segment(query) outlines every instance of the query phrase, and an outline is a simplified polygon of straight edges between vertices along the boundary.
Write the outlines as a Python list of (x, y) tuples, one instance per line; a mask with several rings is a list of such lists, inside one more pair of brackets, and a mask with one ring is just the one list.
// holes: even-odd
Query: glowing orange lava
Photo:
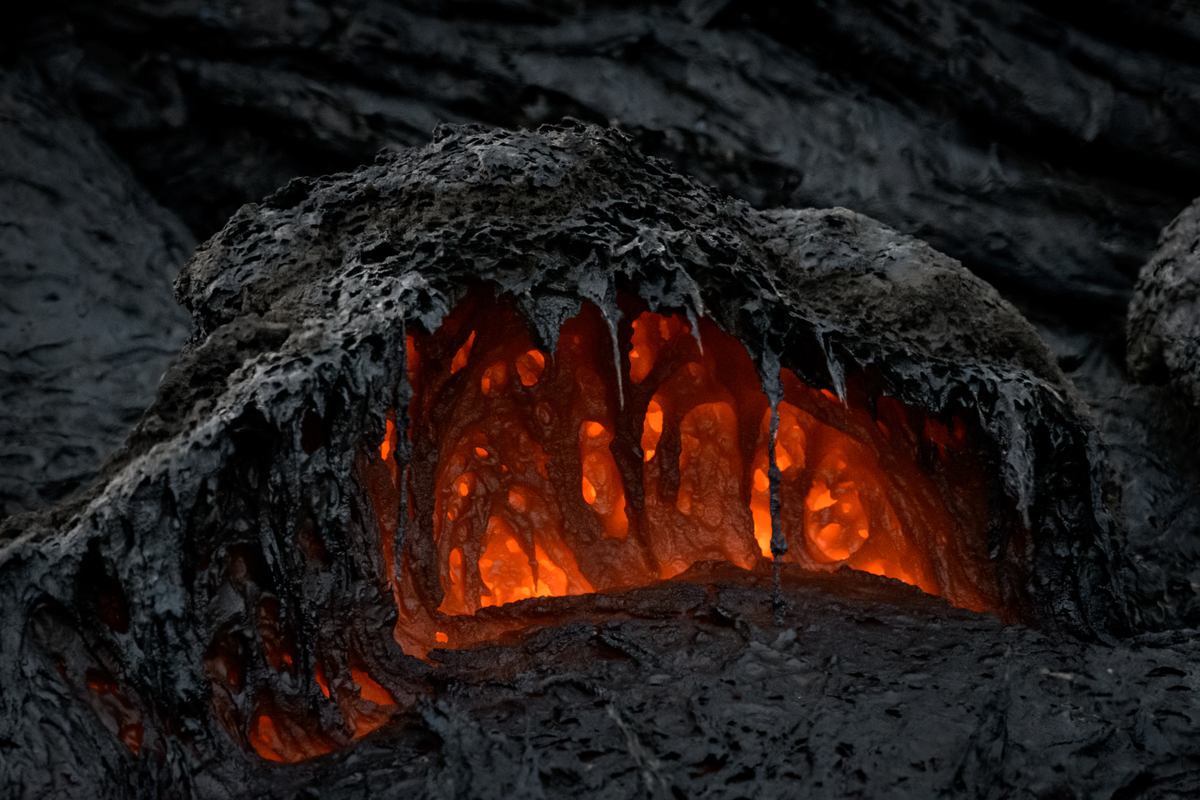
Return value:
[[(998, 608), (995, 584), (981, 565), (987, 505), (986, 484), (961, 419), (935, 419), (885, 396), (857, 402), (806, 385), (788, 369), (781, 372), (782, 394), (772, 443), (772, 413), (754, 365), (742, 344), (702, 319), (697, 332), (683, 315), (635, 311), (620, 331), (625, 381), (617, 381), (609, 328), (591, 305), (563, 325), (553, 354), (538, 346), (512, 304), (473, 294), (432, 334), (415, 334), (409, 342), (409, 466), (397, 464), (394, 416), (364, 475), (380, 520), (381, 547), (398, 613), (394, 636), (405, 652), (423, 658), (433, 647), (460, 647), (495, 636), (506, 626), (479, 611), (533, 598), (623, 589), (677, 576), (701, 561), (725, 561), (750, 570), (774, 558), (813, 569), (849, 568), (896, 578), (970, 609)], [(399, 570), (394, 559), (400, 474), (409, 499)], [(780, 526), (787, 551), (772, 554), (772, 525)], [(779, 515), (771, 520), (772, 454)]]
[[(769, 405), (756, 367), (743, 345), (705, 319), (696, 328), (682, 315), (649, 312), (635, 300), (621, 300), (626, 319), (616, 331), (620, 362), (613, 364), (612, 330), (596, 308), (588, 305), (563, 325), (553, 348), (537, 342), (513, 304), (475, 291), (431, 333), (410, 330), (404, 343), (410, 404), (387, 412), (381, 429), (356, 457), (355, 480), (369, 502), (357, 508), (378, 533), (379, 589), (389, 592), (397, 610), (392, 636), (406, 654), (428, 660), (433, 649), (469, 647), (553, 619), (556, 606), (543, 598), (625, 590), (681, 576), (702, 562), (724, 562), (749, 570), (770, 569), (773, 561), (815, 571), (847, 568), (904, 581), (966, 608), (999, 610), (1003, 607), (986, 550), (991, 485), (966, 423), (954, 415), (935, 416), (907, 407), (880, 389), (877, 376), (848, 375), (845, 398), (806, 384), (788, 368), (779, 373), (781, 400)], [(330, 655), (298, 646), (294, 612), (266, 591), (251, 604), (262, 668), (278, 679), (263, 687), (246, 662), (247, 640), (235, 632), (218, 633), (205, 656), (214, 710), (225, 726), (265, 760), (293, 763), (329, 753), (376, 730), (411, 700), (376, 648), (361, 652), (338, 642)], [(142, 749), (140, 715), (104, 674), (88, 675), (89, 695), (132, 752)], [(302, 526), (298, 534), (304, 554), (324, 568), (331, 558), (316, 531)], [(237, 584), (256, 569), (249, 551), (232, 548), (226, 577)]]

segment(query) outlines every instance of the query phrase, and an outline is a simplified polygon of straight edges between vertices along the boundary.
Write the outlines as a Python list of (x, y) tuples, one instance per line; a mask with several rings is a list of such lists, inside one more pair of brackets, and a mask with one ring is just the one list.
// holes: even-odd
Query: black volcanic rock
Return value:
[[(769, 380), (772, 365), (789, 367), (811, 384), (842, 392), (855, 376), (870, 371), (878, 391), (933, 412), (954, 408), (973, 414), (1001, 496), (996, 519), (1030, 529), (1026, 546), (1010, 546), (1012, 529), (998, 528), (991, 552), (1016, 614), (1055, 636), (999, 632), (993, 623), (866, 576), (852, 580), (891, 599), (867, 612), (847, 614), (833, 599), (850, 588), (792, 589), (800, 618), (811, 602), (823, 623), (790, 618), (769, 640), (791, 646), (807, 625), (849, 624), (874, 643), (884, 627), (895, 651), (877, 662), (895, 693), (871, 701), (883, 713), (928, 676), (899, 672), (912, 613), (921, 627), (947, 625), (962, 652), (922, 658), (960, 690), (976, 718), (945, 732), (940, 749), (958, 753), (955, 766), (900, 759), (875, 766), (880, 786), (929, 770), (948, 788), (991, 786), (997, 775), (1036, 794), (1058, 785), (1039, 761), (1038, 783), (1020, 773), (1057, 710), (1039, 717), (1014, 699), (1029, 685), (1062, 680), (1034, 664), (1049, 649), (1080, 666), (1114, 651), (1121, 670), (1158, 670), (1158, 658), (1079, 644), (1070, 635), (1119, 633), (1127, 616), (1118, 572), (1121, 538), (1092, 425), (1034, 330), (991, 288), (928, 246), (844, 209), (756, 211), (672, 172), (612, 131), (579, 125), (528, 132), (441, 129), (431, 146), (388, 155), (354, 173), (294, 181), (258, 205), (245, 207), (192, 257), (177, 285), (195, 324), (193, 339), (168, 373), (155, 403), (92, 491), (45, 513), (9, 521), (0, 531), (0, 672), (4, 790), (86, 797), (174, 792), (203, 798), (294, 791), (314, 780), (350, 795), (379, 751), (335, 733), (347, 753), (312, 767), (269, 767), (245, 750), (250, 711), (264, 698), (313, 711), (332, 732), (340, 724), (313, 682), (317, 654), (346, 670), (352, 651), (401, 704), (424, 710), (424, 747), (442, 747), (447, 780), (481, 781), (482, 761), (454, 762), (455, 741), (476, 752), (470, 708), (489, 718), (496, 708), (467, 692), (462, 714), (443, 705), (481, 677), (464, 667), (427, 666), (403, 654), (389, 635), (397, 614), (386, 585), (373, 509), (353, 475), (363, 443), (380, 441), (387, 409), (405, 409), (405, 329), (433, 329), (473, 283), (486, 282), (512, 297), (547, 344), (586, 300), (614, 321), (618, 289), (634, 290), (651, 305), (711, 319), (745, 343)], [(1100, 751), (1087, 786), (1151, 785), (1184, 779), (1165, 772), (1169, 752), (1189, 736), (1171, 719), (1125, 720), (1131, 700), (1117, 699), (1089, 736), (1134, 735)], [(731, 668), (758, 670), (778, 661), (801, 680), (815, 668), (755, 648), (768, 634), (748, 633), (720, 601), (684, 637), (722, 628), (720, 663), (667, 668), (694, 670), (720, 705), (735, 701), (720, 684)], [(696, 602), (681, 588), (645, 608), (599, 597), (537, 601), (546, 613), (617, 614), (603, 647), (641, 647), (642, 626), (624, 615), (672, 618)], [(820, 753), (794, 773), (817, 793), (842, 794), (848, 787), (824, 782), (833, 752), (861, 771), (896, 730), (885, 720), (835, 743), (814, 730)], [(619, 703), (607, 711), (646, 781), (661, 781), (685, 728), (645, 742)], [(271, 669), (260, 627), (264, 599), (278, 604), (279, 623), (296, 644), (293, 669)], [(1146, 694), (1145, 674), (1123, 681), (1103, 673), (1088, 688), (1099, 695), (1148, 700), (1169, 717), (1169, 694)], [(218, 705), (211, 664), (233, 642), (239, 688)], [(582, 752), (567, 723), (562, 736), (526, 742), (530, 753)], [(797, 711), (764, 695), (763, 730)], [(918, 725), (939, 728), (962, 708), (933, 704)], [(513, 673), (517, 693), (540, 691), (527, 677), (551, 662), (530, 662)], [(759, 587), (749, 601), (769, 626), (772, 590)], [(1171, 664), (1188, 664), (1184, 642), (1145, 639), (1170, 651)], [(838, 693), (848, 701), (865, 674), (858, 665)], [(1025, 654), (1015, 679), (1004, 665), (1009, 651)], [(610, 681), (587, 645), (578, 657)], [(697, 751), (694, 769), (724, 770)], [(303, 542), (315, 532), (323, 543), (316, 558)], [(743, 645), (752, 653), (741, 663), (727, 648)], [(854, 637), (835, 640), (854, 661)], [(972, 691), (977, 684), (997, 687), (991, 700)], [(1172, 684), (1195, 677), (1173, 665)], [(757, 767), (747, 764), (723, 777), (734, 780)], [(1079, 754), (1060, 746), (1054, 764)], [(634, 659), (642, 673), (656, 656)]]
[(1200, 191), (1200, 21), (1181, 3), (932, 2), (891, 0), (870, 6), (838, 0), (807, 3), (683, 2), (336, 0), (304, 4), (122, 0), (110, 3), (67, 2), (18, 29), (22, 47), (55, 64), (83, 110), (152, 190), (202, 237), (213, 232), (241, 205), (299, 175), (328, 173), (367, 161), (382, 147), (424, 144), (438, 122), (473, 122), (513, 127), (559, 121), (564, 115), (619, 125), (635, 135), (642, 149), (761, 207), (845, 206), (930, 241), (1016, 299), (1061, 311), (1065, 299), (1079, 324), (1119, 314), (1157, 232), (1180, 206)]
[(186, 228), (146, 194), (90, 127), (57, 102), (51, 89), (28, 64), (0, 76), (0, 282), (0, 404), (5, 412), (0, 417), (0, 516), (47, 505), (90, 480), (103, 460), (118, 447), (153, 397), (158, 380), (186, 334), (187, 318), (171, 297), (171, 281), (194, 244)]
[(1163, 231), (1158, 248), (1142, 270), (1135, 295), (1130, 305), (1128, 323), (1128, 357), (1130, 370), (1143, 382), (1167, 383), (1186, 401), (1200, 410), (1200, 199), (1181, 212)]
[(1100, 429), (1104, 447), (1104, 459), (1122, 490), (1120, 514), (1126, 531), (1125, 586), (1140, 627), (1156, 629), (1200, 626), (1200, 492), (1200, 453), (1193, 444), (1200, 439), (1200, 419), (1189, 402), (1170, 386), (1136, 384), (1125, 376), (1119, 350), (1093, 346), (1082, 363), (1070, 372), (1070, 377), (1084, 395)]
[(255, 796), (293, 799), (314, 788), (325, 796), (365, 794), (378, 798), (645, 797), (1022, 797), (1075, 796), (1185, 798), (1200, 792), (1195, 728), (1200, 711), (1179, 699), (1197, 690), (1196, 640), (1187, 633), (1156, 634), (1117, 648), (1056, 639), (957, 610), (899, 586), (833, 586), (809, 579), (785, 584), (786, 612), (779, 623), (770, 617), (768, 587), (718, 579), (710, 590), (675, 584), (634, 593), (637, 603), (660, 611), (539, 632), (523, 643), (444, 655), (455, 676), (449, 696), (429, 700), (356, 748), (252, 783)]
[[(369, 161), (379, 149), (424, 144), (439, 121), (529, 126), (570, 116), (621, 126), (647, 151), (760, 207), (845, 206), (927, 240), (994, 284), (1009, 300), (1100, 341), (1123, 312), (1136, 275), (1163, 224), (1200, 189), (1197, 149), (1200, 19), (1185, 2), (1042, 3), (1005, 1), (848, 3), (676, 2), (347, 0), (283, 3), (118, 0), (102, 4), (70, 0), (21, 8), (0, 36), (0, 62), (31, 61), (52, 78), (45, 92), (80, 115), (75, 123), (95, 129), (160, 203), (185, 220), (199, 239), (214, 233), (242, 203), (258, 199), (298, 175), (324, 174)], [(25, 494), (23, 509), (90, 477), (85, 471), (64, 479), (54, 461), (40, 475), (35, 455), (0, 467)], [(125, 316), (153, 318), (172, 302), (167, 290), (124, 305)], [(78, 235), (66, 220), (43, 229), (51, 242)], [(44, 405), (42, 392), (27, 385), (14, 404)], [(76, 392), (65, 366), (47, 391)], [(44, 309), (48, 326), (69, 329), (73, 317)], [(172, 271), (180, 260), (173, 254), (155, 268)], [(140, 406), (132, 401), (120, 416), (128, 419)]]
[[(1136, 294), (1130, 304), (1126, 329), (1127, 351), (1094, 349), (1075, 379), (1096, 409), (1108, 444), (1109, 462), (1125, 487), (1124, 514), (1129, 532), (1130, 590), (1139, 597), (1133, 604), (1147, 623), (1169, 626), (1200, 624), (1200, 494), (1200, 453), (1193, 444), (1200, 439), (1200, 285), (1200, 202), (1193, 203), (1163, 230), (1158, 248), (1141, 271)], [(1131, 377), (1123, 377), (1119, 356), (1124, 355)]]

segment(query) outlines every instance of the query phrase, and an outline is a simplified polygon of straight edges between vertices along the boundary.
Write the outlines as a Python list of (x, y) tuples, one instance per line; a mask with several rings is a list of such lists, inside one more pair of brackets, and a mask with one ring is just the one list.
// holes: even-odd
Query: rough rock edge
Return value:
[(1127, 324), (1128, 366), (1137, 378), (1146, 383), (1168, 383), (1195, 407), (1200, 409), (1200, 199), (1196, 199), (1163, 230), (1156, 250), (1140, 272), (1135, 294), (1130, 304)]

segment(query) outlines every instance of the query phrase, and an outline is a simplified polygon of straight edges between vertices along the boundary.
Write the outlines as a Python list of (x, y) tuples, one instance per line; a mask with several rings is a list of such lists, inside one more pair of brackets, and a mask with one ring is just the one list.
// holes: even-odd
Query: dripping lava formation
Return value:
[(429, 147), (391, 154), (354, 173), (294, 181), (260, 204), (245, 207), (191, 259), (177, 283), (195, 332), (136, 431), (89, 491), (63, 507), (7, 525), (0, 564), (2, 630), (28, 632), (3, 641), (6, 681), (30, 724), (73, 733), (70, 747), (50, 733), (39, 746), (100, 781), (95, 791), (166, 786), (186, 772), (196, 794), (218, 796), (268, 762), (304, 763), (347, 748), (437, 700), (444, 686), (485, 683), (561, 651), (528, 644), (617, 620), (694, 625), (740, 606), (749, 617), (796, 621), (794, 602), (879, 603), (964, 621), (978, 613), (1080, 641), (1123, 634), (1127, 622), (1118, 574), (1121, 540), (1092, 425), (1046, 349), (1016, 311), (954, 261), (869, 219), (841, 209), (754, 211), (643, 157), (619, 133), (576, 124), (523, 133), (442, 127)]
[[(787, 367), (774, 377), (778, 398), (773, 410), (747, 349), (709, 320), (647, 311), (631, 297), (620, 303), (615, 338), (598, 307), (588, 302), (558, 330), (553, 354), (541, 350), (512, 302), (479, 292), (468, 295), (433, 334), (407, 334), (405, 381), (412, 396), (402, 414), (389, 413), (384, 441), (357, 464), (380, 525), (382, 559), (397, 604), (396, 640), (405, 653), (424, 658), (433, 647), (456, 647), (489, 640), (520, 618), (491, 619), (477, 611), (529, 598), (618, 591), (676, 577), (699, 563), (717, 560), (751, 571), (770, 559), (814, 569), (848, 567), (898, 579), (969, 609), (1006, 613), (995, 570), (987, 557), (988, 484), (962, 417), (932, 418), (885, 397), (875, 398), (873, 411), (852, 408), (831, 390), (808, 387)], [(849, 397), (861, 396), (852, 382)]]

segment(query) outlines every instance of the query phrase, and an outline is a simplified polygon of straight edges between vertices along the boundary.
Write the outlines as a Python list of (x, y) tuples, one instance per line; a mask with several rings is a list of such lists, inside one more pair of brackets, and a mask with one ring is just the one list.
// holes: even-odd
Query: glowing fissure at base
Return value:
[[(706, 320), (699, 321), (701, 349), (684, 315), (634, 311), (620, 330), (626, 381), (613, 374), (610, 333), (594, 306), (563, 324), (555, 353), (540, 351), (513, 305), (481, 296), (469, 296), (434, 333), (409, 336), (410, 466), (397, 465), (394, 421), (364, 470), (386, 470), (387, 480), (367, 480), (380, 522), (381, 548), (399, 615), (394, 636), (406, 653), (424, 658), (431, 648), (467, 646), (520, 626), (520, 621), (477, 613), (521, 600), (630, 588), (677, 576), (699, 561), (725, 561), (750, 570), (770, 559), (770, 408), (746, 348)], [(785, 368), (774, 456), (779, 472), (780, 517), (789, 546), (782, 560), (814, 569), (850, 568), (898, 579), (972, 609), (998, 608), (982, 545), (987, 508), (985, 482), (960, 420), (944, 423), (882, 396), (871, 410), (847, 406), (827, 391), (810, 388)], [(392, 563), (402, 474), (408, 499), (400, 569)]]

